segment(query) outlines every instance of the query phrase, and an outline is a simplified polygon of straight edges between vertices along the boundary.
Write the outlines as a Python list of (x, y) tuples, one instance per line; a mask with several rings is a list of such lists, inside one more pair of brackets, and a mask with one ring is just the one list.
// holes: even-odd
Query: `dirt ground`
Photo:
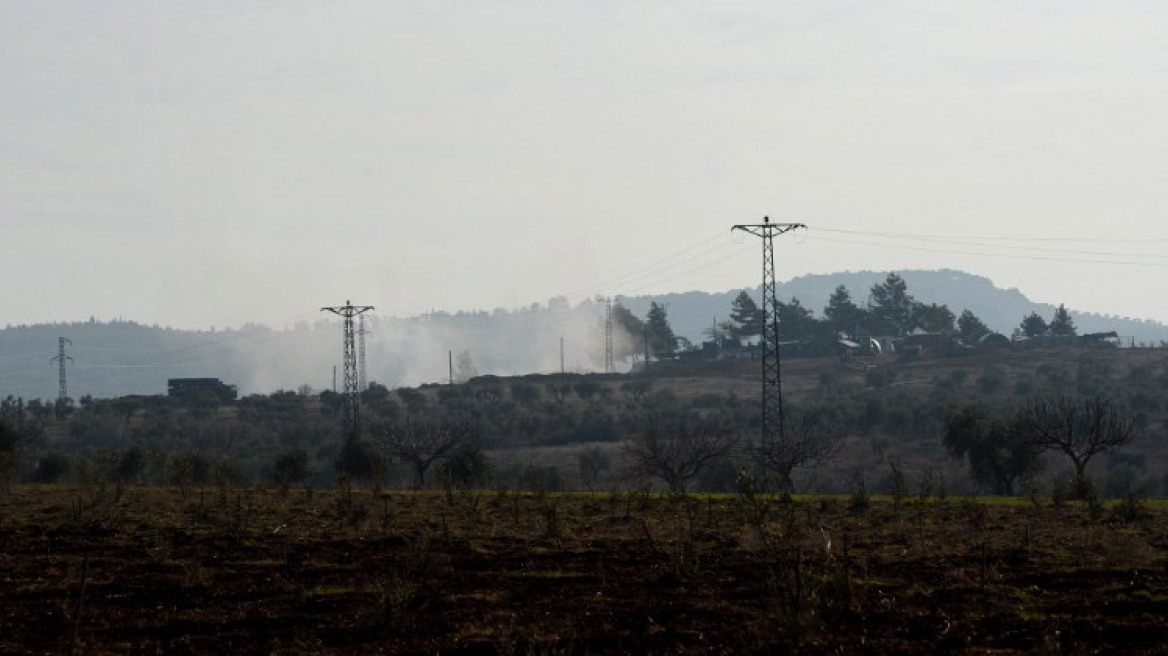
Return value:
[(846, 497), (780, 500), (749, 496), (671, 498), (632, 493), (549, 495), (508, 492), (436, 493), (239, 490), (164, 490), (25, 486), (0, 497), (0, 653), (373, 653), (446, 654), (761, 653), (938, 653), (943, 652), (1162, 653), (1168, 638), (1168, 509), (1106, 508), (1092, 517), (1085, 507), (1014, 500), (1000, 503), (955, 499), (871, 500), (867, 508)]

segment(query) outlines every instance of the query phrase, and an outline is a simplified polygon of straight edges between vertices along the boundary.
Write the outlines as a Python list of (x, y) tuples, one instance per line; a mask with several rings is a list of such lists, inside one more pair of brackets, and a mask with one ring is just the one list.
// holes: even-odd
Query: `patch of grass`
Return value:
[(330, 597), (363, 594), (372, 594), (377, 591), (371, 586), (356, 587), (334, 586), (322, 586), (315, 586), (304, 591), (302, 595), (306, 598)]

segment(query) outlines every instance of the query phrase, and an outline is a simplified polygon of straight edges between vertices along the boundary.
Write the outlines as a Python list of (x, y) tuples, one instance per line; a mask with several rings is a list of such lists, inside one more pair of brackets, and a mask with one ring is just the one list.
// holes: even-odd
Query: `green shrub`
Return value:
[(54, 451), (45, 454), (39, 459), (35, 470), (32, 475), (32, 481), (39, 483), (56, 483), (70, 471), (72, 463), (68, 457), (60, 453)]
[(998, 390), (1004, 383), (1006, 379), (1006, 372), (1000, 365), (991, 365), (985, 369), (977, 381), (977, 385), (983, 393), (991, 394)]
[(279, 454), (273, 466), (273, 480), (282, 490), (286, 490), (293, 485), (299, 485), (308, 479), (311, 474), (310, 454), (303, 449), (296, 448), (286, 450)]
[(868, 370), (865, 377), (865, 382), (868, 387), (880, 389), (888, 387), (895, 381), (895, 372), (891, 367), (885, 366), (877, 366)]

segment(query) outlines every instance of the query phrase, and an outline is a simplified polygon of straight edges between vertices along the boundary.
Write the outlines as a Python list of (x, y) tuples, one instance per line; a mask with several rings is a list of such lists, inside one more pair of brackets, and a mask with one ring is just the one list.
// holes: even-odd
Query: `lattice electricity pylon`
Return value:
[(606, 297), (605, 334), (605, 373), (610, 374), (615, 373), (613, 336), (613, 327), (612, 304), (611, 297)]
[(364, 314), (358, 316), (359, 321), (358, 332), (358, 355), (359, 361), (358, 386), (360, 391), (365, 391), (368, 387), (366, 372), (366, 360), (365, 337), (368, 332), (365, 327)]
[(773, 237), (798, 228), (807, 228), (803, 223), (771, 223), (768, 217), (764, 217), (764, 224), (734, 225), (731, 230), (741, 230), (762, 238), (763, 252), (762, 291), (762, 318), (761, 353), (762, 375), (761, 420), (762, 441), (767, 442), (782, 436), (785, 428), (781, 387), (781, 367), (779, 337), (778, 306), (776, 295), (775, 266), (773, 247)]
[(354, 334), (353, 318), (375, 308), (371, 306), (353, 306), (350, 301), (346, 301), (346, 305), (337, 307), (323, 307), (320, 311), (327, 311), (342, 317), (344, 321), (344, 351), (343, 356), (345, 413), (344, 418), (344, 425), (346, 437), (356, 436), (360, 435), (359, 398), (359, 386), (356, 348)]
[(59, 362), (59, 401), (64, 402), (68, 397), (66, 371), (66, 361), (73, 361), (72, 357), (66, 355), (65, 350), (65, 344), (71, 345), (71, 340), (63, 337), (59, 337), (59, 352), (58, 356), (51, 358), (50, 363)]

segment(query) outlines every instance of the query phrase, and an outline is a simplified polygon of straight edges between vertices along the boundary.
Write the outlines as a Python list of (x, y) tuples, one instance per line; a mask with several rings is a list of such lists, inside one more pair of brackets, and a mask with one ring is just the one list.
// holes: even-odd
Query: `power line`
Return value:
[(808, 236), (808, 241), (816, 241), (890, 249), (953, 255), (961, 255), (1027, 261), (1072, 263), (1079, 264), (1095, 264), (1159, 268), (1168, 267), (1168, 263), (1144, 262), (1082, 258), (1070, 258), (1012, 254), (925, 247), (902, 244), (889, 244), (866, 241), (861, 241), (815, 236)]
[(662, 279), (658, 279), (635, 288), (626, 290), (622, 295), (626, 296), (669, 282), (683, 278), (692, 274), (712, 267), (737, 257), (751, 249), (747, 247), (737, 250), (725, 256), (719, 258), (688, 269), (682, 273), (670, 276)]
[(160, 367), (163, 365), (149, 365), (113, 364), (98, 364), (82, 365), (76, 364), (72, 366), (75, 369), (155, 369)]
[[(692, 266), (692, 263), (709, 257), (728, 248), (732, 248), (736, 245), (728, 241), (705, 251), (678, 261), (634, 275), (626, 277), (621, 283), (625, 285), (675, 270), (682, 269), (682, 273), (673, 277), (680, 277), (690, 273), (698, 268), (702, 268), (707, 265)], [(610, 285), (610, 289), (616, 285)]]
[[(580, 302), (593, 300), (593, 294), (616, 287), (618, 283), (628, 284), (684, 268), (680, 273), (672, 274), (665, 278), (656, 278), (651, 281), (633, 288), (614, 289), (624, 295), (628, 295), (656, 285), (678, 279), (727, 261), (741, 254), (747, 249), (738, 249), (728, 254), (706, 262), (692, 263), (717, 254), (725, 249), (737, 246), (732, 242), (726, 242), (692, 255), (681, 260), (673, 261), (709, 244), (715, 240), (726, 238), (723, 232), (713, 237), (706, 239), (647, 265), (632, 270), (624, 274), (599, 283), (580, 287), (561, 295)], [(553, 321), (555, 317), (546, 316), (550, 310), (523, 322)], [(457, 320), (456, 315), (446, 313), (446, 319)], [(513, 318), (517, 313), (510, 313)]]
[[(816, 228), (824, 232), (866, 236), (887, 239), (904, 239), (929, 243), (949, 243), (972, 247), (997, 248), (1028, 252), (1111, 257), (1132, 257), (1168, 260), (1168, 255), (1163, 254), (1101, 251), (1059, 248), (1046, 248), (1031, 246), (1019, 246), (1000, 243), (1008, 238), (952, 237), (937, 235), (927, 235), (838, 229)], [(1029, 243), (1035, 240), (1019, 239), (1020, 242)]]
[(911, 238), (998, 241), (1031, 242), (1095, 243), (1133, 243), (1168, 242), (1168, 238), (1153, 237), (1141, 238), (1054, 237), (1027, 237), (983, 235), (945, 235), (911, 232), (870, 231), (847, 228), (828, 228), (817, 226), (817, 231), (872, 235), (880, 235), (892, 237)]
[[(630, 278), (635, 279), (644, 276), (641, 274), (650, 275), (661, 269), (661, 265), (707, 245), (717, 240), (724, 238), (724, 233), (719, 233), (674, 253), (615, 277), (603, 280), (595, 284), (584, 286), (568, 292), (563, 295), (570, 298), (589, 295), (593, 292), (613, 287), (618, 283), (627, 282)], [(672, 268), (682, 263), (675, 263), (663, 268)]]

